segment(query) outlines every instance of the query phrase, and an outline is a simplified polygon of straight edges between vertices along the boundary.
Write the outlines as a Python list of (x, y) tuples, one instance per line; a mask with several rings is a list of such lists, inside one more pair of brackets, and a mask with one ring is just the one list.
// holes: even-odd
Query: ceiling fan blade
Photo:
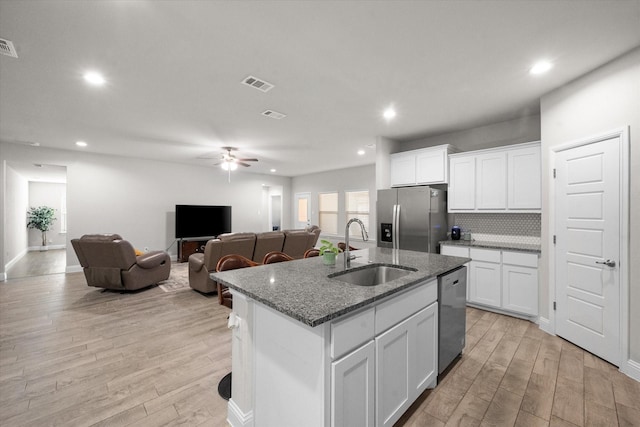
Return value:
[(252, 161), (256, 162), (259, 160), (255, 158), (240, 158), (236, 160), (240, 161), (244, 161), (244, 162), (248, 161)]
[(241, 165), (245, 167), (248, 167), (252, 165), (245, 163), (239, 161), (235, 162), (239, 165)]

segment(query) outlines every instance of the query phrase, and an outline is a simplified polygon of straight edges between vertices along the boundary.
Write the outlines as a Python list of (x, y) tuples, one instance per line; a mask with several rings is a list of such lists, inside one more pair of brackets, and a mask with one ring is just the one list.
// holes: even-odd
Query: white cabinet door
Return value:
[(409, 318), (376, 338), (376, 426), (392, 426), (409, 407), (413, 400), (411, 398), (412, 392), (411, 388), (410, 369), (411, 339), (409, 331)]
[(415, 185), (416, 181), (416, 169), (415, 154), (411, 153), (396, 153), (390, 155), (390, 178), (391, 186)]
[(538, 315), (538, 273), (536, 268), (508, 265), (502, 265), (502, 297), (503, 303), (502, 305), (504, 309), (531, 315)]
[(471, 261), (470, 266), (469, 301), (498, 308), (501, 308), (501, 283), (500, 264), (480, 261)]
[(375, 371), (375, 344), (373, 340), (339, 360), (332, 363), (331, 370), (332, 380), (331, 403), (331, 425), (336, 427), (341, 426), (373, 426), (375, 421), (375, 413), (374, 409), (375, 399), (374, 379)]
[(475, 156), (463, 156), (450, 158), (450, 181), (448, 191), (448, 207), (449, 211), (462, 210), (473, 210), (475, 207), (475, 186), (476, 180), (475, 167)]
[(416, 156), (416, 184), (426, 184), (447, 183), (448, 179), (447, 172), (447, 151), (443, 149), (418, 152)]
[(412, 392), (415, 397), (419, 396), (426, 388), (433, 387), (437, 381), (438, 369), (438, 328), (437, 303), (434, 303), (429, 306), (410, 318), (409, 330), (414, 335), (415, 343), (415, 348), (413, 362), (410, 366), (410, 375)]
[(508, 209), (541, 209), (541, 154), (540, 145), (508, 151)]
[(506, 209), (507, 178), (506, 167), (506, 152), (494, 152), (476, 156), (476, 169), (477, 191), (476, 208), (482, 210)]

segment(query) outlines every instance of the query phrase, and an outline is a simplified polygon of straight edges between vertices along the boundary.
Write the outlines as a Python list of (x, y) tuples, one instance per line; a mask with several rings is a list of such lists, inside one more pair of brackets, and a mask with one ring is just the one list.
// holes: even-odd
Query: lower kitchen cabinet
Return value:
[(469, 301), (476, 303), (498, 308), (501, 308), (501, 276), (500, 272), (501, 268), (500, 264), (480, 261), (472, 261), (470, 264), (470, 282), (468, 283), (469, 289)]
[(538, 281), (537, 256), (533, 255), (527, 255), (537, 264), (534, 268), (530, 264), (526, 266), (505, 264), (505, 260), (503, 260), (502, 273), (502, 296), (503, 300), (502, 307), (506, 310), (532, 315), (534, 316), (538, 314)]
[(538, 255), (534, 253), (519, 252), (495, 249), (473, 248), (444, 244), (440, 250), (443, 255), (466, 257), (473, 259), (468, 265), (467, 290), (467, 299), (469, 303), (529, 316), (538, 316)]
[(375, 418), (375, 380), (375, 341), (370, 341), (355, 351), (332, 363), (331, 374), (332, 389), (331, 402), (331, 426), (373, 426)]
[(427, 387), (435, 382), (437, 377), (437, 302), (433, 304), (387, 331), (376, 338), (376, 426), (392, 426)]

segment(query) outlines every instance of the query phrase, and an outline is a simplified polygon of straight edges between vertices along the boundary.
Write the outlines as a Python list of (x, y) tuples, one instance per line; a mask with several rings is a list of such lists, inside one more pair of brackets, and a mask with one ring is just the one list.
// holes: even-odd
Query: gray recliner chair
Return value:
[(79, 239), (72, 239), (71, 242), (80, 263), (89, 286), (98, 287), (115, 290), (135, 290), (150, 286), (169, 278), (171, 266), (171, 262), (169, 254), (163, 251), (155, 251), (136, 256), (133, 246), (117, 234), (94, 234), (83, 236)]
[(217, 239), (210, 240), (205, 244), (205, 249), (203, 253), (195, 253), (189, 256), (189, 284), (191, 288), (203, 293), (213, 293), (218, 291), (217, 285), (209, 276), (210, 273), (216, 271), (216, 266), (218, 262), (223, 256), (231, 254), (238, 254), (250, 260), (253, 256), (256, 239), (256, 233), (228, 233), (220, 235)]

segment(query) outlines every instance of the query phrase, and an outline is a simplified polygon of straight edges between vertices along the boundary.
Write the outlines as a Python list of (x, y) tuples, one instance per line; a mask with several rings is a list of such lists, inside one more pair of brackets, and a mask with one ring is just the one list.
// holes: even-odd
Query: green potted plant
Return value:
[(46, 232), (51, 230), (56, 219), (54, 215), (56, 211), (52, 208), (47, 206), (41, 206), (36, 208), (32, 207), (29, 210), (27, 214), (27, 228), (40, 230), (42, 234), (42, 244), (43, 250), (47, 245), (47, 239)]
[(332, 242), (323, 239), (321, 242), (322, 245), (319, 250), (320, 254), (323, 259), (323, 263), (326, 265), (335, 265), (336, 257), (339, 252), (338, 248), (334, 246)]

